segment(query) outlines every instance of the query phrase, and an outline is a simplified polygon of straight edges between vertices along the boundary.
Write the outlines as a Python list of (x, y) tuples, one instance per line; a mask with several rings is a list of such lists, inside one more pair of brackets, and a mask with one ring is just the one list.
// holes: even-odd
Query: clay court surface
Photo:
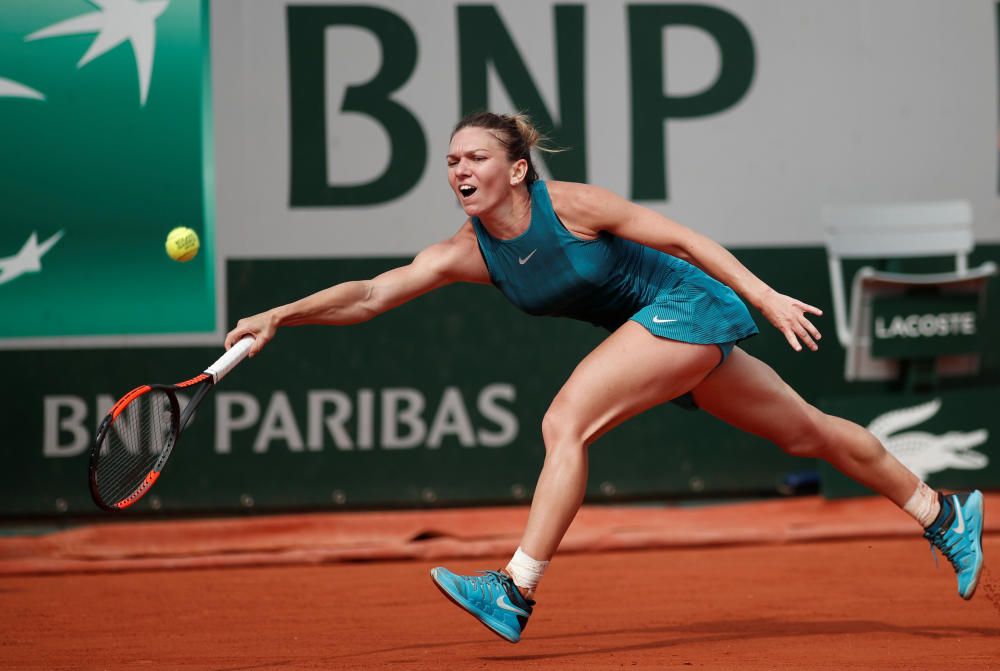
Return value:
[[(696, 509), (584, 508), (541, 587), (537, 609), (520, 645), (505, 643), (443, 598), (431, 584), (428, 569), (441, 563), (461, 572), (502, 566), (525, 511), (520, 509), (290, 516), (89, 526), (41, 536), (0, 538), (0, 669), (204, 669), (208, 670), (389, 669), (1000, 669), (1000, 573), (990, 575), (989, 558), (1000, 556), (1000, 534), (988, 515), (1000, 505), (1000, 495), (987, 497), (986, 573), (971, 603), (956, 597), (954, 575), (944, 559), (937, 570), (926, 543), (912, 531), (909, 519), (880, 500), (828, 503), (817, 499)], [(479, 522), (495, 519), (492, 531)]]

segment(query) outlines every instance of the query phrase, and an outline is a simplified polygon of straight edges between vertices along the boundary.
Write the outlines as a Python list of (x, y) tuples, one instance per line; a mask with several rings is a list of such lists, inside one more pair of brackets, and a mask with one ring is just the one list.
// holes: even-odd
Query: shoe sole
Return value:
[(968, 595), (960, 594), (963, 599), (968, 600), (972, 599), (978, 587), (978, 583), (985, 563), (982, 547), (982, 537), (985, 525), (985, 512), (981, 493), (978, 502), (978, 512), (980, 524), (979, 526), (977, 543), (979, 551), (979, 556), (980, 560), (976, 569), (974, 577), (972, 581), (972, 588)]
[(435, 568), (430, 573), (434, 583), (441, 593), (462, 610), (467, 613), (479, 622), (491, 632), (503, 640), (513, 644), (519, 643), (520, 638), (513, 638), (495, 628), (488, 622), (471, 610), (460, 600), (438, 581)]

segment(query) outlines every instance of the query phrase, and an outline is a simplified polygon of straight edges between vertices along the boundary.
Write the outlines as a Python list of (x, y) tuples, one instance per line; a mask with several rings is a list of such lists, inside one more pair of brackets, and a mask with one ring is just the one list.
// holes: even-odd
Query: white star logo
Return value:
[(37, 31), (27, 36), (25, 42), (52, 37), (98, 32), (97, 37), (76, 66), (80, 68), (127, 40), (131, 43), (136, 62), (140, 88), (140, 102), (143, 107), (147, 98), (154, 60), (155, 38), (155, 21), (168, 6), (170, 0), (152, 0), (148, 2), (139, 2), (135, 0), (88, 0), (101, 10), (62, 21)]
[(12, 80), (0, 77), (0, 97), (10, 97), (25, 98), (41, 100), (45, 99), (44, 95), (36, 90)]
[(0, 285), (7, 283), (28, 272), (39, 272), (41, 268), (41, 258), (50, 248), (56, 244), (63, 235), (63, 231), (59, 231), (40, 245), (38, 244), (36, 232), (32, 232), (20, 251), (14, 256), (0, 259)]

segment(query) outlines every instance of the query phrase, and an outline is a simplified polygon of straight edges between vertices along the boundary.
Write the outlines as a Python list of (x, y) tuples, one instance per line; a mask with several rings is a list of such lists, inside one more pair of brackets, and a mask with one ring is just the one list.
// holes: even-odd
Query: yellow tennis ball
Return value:
[(190, 228), (186, 227), (176, 227), (170, 231), (167, 237), (165, 245), (167, 254), (174, 260), (180, 262), (185, 262), (194, 258), (197, 254), (199, 250), (200, 244), (198, 236), (196, 232)]

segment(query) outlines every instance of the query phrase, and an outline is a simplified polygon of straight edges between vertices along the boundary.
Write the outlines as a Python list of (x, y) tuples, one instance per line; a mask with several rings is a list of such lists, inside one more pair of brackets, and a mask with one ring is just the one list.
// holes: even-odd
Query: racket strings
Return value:
[(158, 470), (158, 463), (168, 455), (175, 439), (173, 409), (170, 397), (165, 391), (154, 389), (133, 399), (122, 411), (106, 431), (95, 473), (98, 491), (102, 500), (108, 504), (113, 505), (129, 497), (143, 486), (151, 471)]

